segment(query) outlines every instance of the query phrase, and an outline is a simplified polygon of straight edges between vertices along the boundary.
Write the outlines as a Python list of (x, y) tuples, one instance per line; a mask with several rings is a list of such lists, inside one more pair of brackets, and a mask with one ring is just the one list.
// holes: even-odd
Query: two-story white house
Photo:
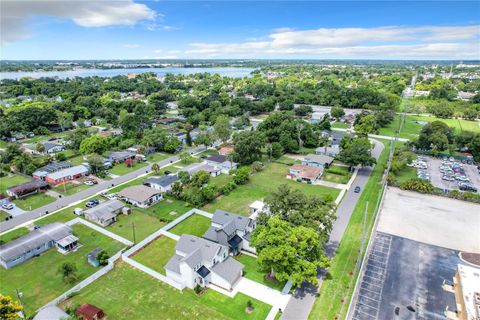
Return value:
[(184, 234), (180, 238), (175, 247), (175, 254), (164, 267), (165, 268), (167, 277), (192, 289), (198, 285), (202, 287), (212, 284), (227, 290), (232, 290), (236, 284), (241, 279), (243, 272), (243, 265), (231, 257), (228, 253), (229, 249), (225, 246), (191, 235)]

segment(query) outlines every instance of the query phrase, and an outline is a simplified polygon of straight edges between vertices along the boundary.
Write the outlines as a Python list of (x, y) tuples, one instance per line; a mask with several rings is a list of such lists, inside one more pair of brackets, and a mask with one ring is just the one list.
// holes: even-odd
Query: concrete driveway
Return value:
[(20, 215), (26, 212), (28, 212), (24, 210), (15, 205), (13, 209), (9, 210), (3, 209), (2, 207), (2, 210), (6, 212), (12, 216), (15, 217)]

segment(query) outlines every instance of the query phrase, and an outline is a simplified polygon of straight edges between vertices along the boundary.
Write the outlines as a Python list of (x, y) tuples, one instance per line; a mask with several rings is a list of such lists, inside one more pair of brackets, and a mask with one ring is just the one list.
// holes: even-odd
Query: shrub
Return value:
[(433, 191), (433, 187), (431, 183), (429, 181), (417, 178), (415, 178), (404, 182), (400, 184), (400, 188), (404, 190), (409, 190), (418, 192), (423, 193), (429, 193)]
[(251, 170), (247, 167), (243, 167), (239, 169), (238, 169), (235, 174), (233, 178), (233, 180), (237, 185), (241, 185), (247, 183), (249, 179), (250, 171)]
[(194, 290), (196, 294), (200, 294), (203, 290), (203, 288), (199, 285), (197, 284), (194, 288)]

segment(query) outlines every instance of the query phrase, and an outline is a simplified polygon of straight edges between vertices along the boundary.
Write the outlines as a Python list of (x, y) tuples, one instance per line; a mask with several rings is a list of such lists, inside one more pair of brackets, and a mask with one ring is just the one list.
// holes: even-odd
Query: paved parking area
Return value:
[[(443, 189), (452, 190), (457, 190), (459, 189), (457, 181), (448, 181), (442, 180), (443, 173), (439, 172), (439, 168), (442, 163), (442, 159), (429, 157), (423, 157), (426, 159), (428, 166), (427, 170), (430, 175), (431, 179), (431, 183), (436, 187)], [(471, 183), (476, 186), (477, 190), (480, 190), (480, 175), (475, 165), (462, 164), (465, 171), (466, 176), (469, 178)]]
[[(455, 300), (453, 294), (443, 290), (442, 285), (444, 280), (452, 281), (458, 263), (461, 263), (457, 251), (426, 244), (385, 233), (376, 232), (374, 245), (370, 254), (367, 259), (366, 270), (360, 284), (359, 294), (354, 306), (352, 319), (356, 320), (411, 319), (446, 319), (444, 313), (446, 306), (455, 309)], [(411, 312), (407, 307), (414, 308)]]
[(389, 187), (386, 194), (384, 204), (379, 218), (378, 231), (402, 237), (421, 242), (461, 251), (480, 253), (480, 205), (468, 202), (437, 196), (428, 195), (402, 190), (397, 188)]

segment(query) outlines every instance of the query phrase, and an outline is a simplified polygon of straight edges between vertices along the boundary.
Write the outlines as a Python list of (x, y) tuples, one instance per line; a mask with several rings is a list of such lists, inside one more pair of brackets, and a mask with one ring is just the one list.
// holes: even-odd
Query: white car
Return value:
[(2, 205), (2, 208), (7, 210), (11, 210), (15, 207), (14, 204), (10, 203), (6, 203)]
[(88, 186), (93, 186), (94, 185), (93, 181), (89, 180), (88, 180), (83, 183)]

